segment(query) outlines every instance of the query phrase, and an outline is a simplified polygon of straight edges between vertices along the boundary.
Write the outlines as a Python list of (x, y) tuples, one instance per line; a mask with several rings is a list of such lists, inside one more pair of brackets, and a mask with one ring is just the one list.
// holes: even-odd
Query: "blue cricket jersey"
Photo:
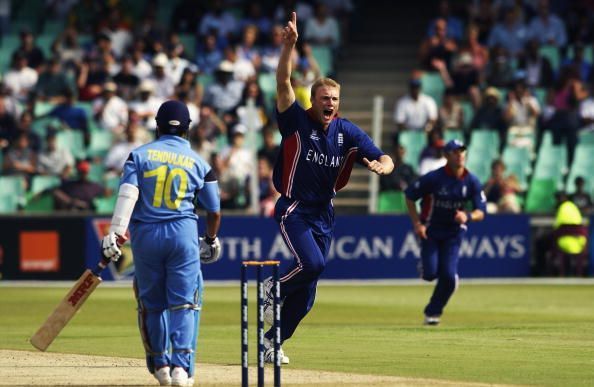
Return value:
[(210, 179), (211, 174), (211, 167), (196, 153), (192, 150), (188, 141), (178, 136), (172, 135), (163, 135), (157, 140), (139, 147), (131, 152), (125, 164), (121, 184), (126, 183), (138, 186), (140, 193), (131, 218), (132, 222), (154, 223), (184, 218), (192, 218), (197, 219), (194, 203), (196, 198), (202, 203), (214, 203), (205, 206), (208, 211), (218, 211), (218, 200), (214, 201), (202, 196), (201, 191), (208, 182), (216, 183), (216, 178)]
[(470, 201), (474, 209), (486, 210), (486, 198), (478, 178), (466, 169), (461, 177), (457, 178), (448, 167), (445, 166), (424, 175), (406, 189), (405, 194), (408, 199), (415, 201), (422, 198), (420, 219), (426, 226), (443, 231), (457, 231), (462, 226), (454, 221), (456, 210), (464, 210), (466, 203)]
[(369, 136), (361, 129), (346, 119), (340, 118), (333, 119), (325, 132), (321, 123), (312, 118), (298, 103), (294, 102), (287, 110), (281, 113), (277, 112), (277, 120), (282, 138), (279, 154), (273, 171), (273, 182), (277, 191), (287, 198), (313, 204), (329, 202), (336, 194), (342, 188), (347, 184), (355, 161), (361, 162), (363, 156), (371, 160), (376, 160), (385, 153), (376, 147)]

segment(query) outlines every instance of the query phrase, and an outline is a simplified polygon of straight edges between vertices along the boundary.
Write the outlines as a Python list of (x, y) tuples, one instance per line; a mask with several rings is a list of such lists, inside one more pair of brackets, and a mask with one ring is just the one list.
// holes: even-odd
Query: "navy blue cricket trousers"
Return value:
[[(281, 264), (280, 272), (282, 308), (281, 313), (281, 343), (291, 337), (300, 322), (312, 308), (315, 300), (317, 281), (324, 269), (332, 238), (334, 223), (334, 211), (331, 203), (316, 205), (307, 204), (282, 197), (276, 202), (275, 213), (275, 218), (279, 224), (281, 233), (286, 244), (294, 257), (293, 261), (289, 264)], [(274, 338), (272, 328), (265, 334), (268, 339)]]

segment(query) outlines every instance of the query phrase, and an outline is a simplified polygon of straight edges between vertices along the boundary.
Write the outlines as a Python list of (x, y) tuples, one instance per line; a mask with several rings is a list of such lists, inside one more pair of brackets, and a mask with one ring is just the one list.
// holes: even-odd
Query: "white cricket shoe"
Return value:
[[(273, 282), (272, 277), (268, 277), (263, 281), (264, 291), (263, 316), (265, 323), (272, 326), (274, 322), (274, 298), (273, 287), (274, 283)], [(283, 301), (279, 302), (282, 309), (283, 302)]]
[(180, 386), (184, 387), (188, 386), (192, 386), (194, 381), (193, 378), (189, 378), (187, 372), (181, 367), (174, 367), (172, 372), (171, 373), (171, 385), (174, 386)]
[[(265, 337), (264, 338), (264, 348), (265, 346), (264, 359), (265, 363), (275, 364), (274, 363), (274, 345), (273, 341), (270, 340)], [(281, 364), (289, 364), (290, 361), (288, 356), (285, 355), (284, 352), (281, 347), (279, 351), (279, 355), (281, 358)]]
[(155, 371), (153, 375), (158, 381), (161, 387), (162, 386), (170, 386), (172, 380), (170, 374), (170, 368), (169, 366), (165, 366)]
[(435, 326), (440, 324), (440, 316), (425, 316), (424, 321), (424, 325)]

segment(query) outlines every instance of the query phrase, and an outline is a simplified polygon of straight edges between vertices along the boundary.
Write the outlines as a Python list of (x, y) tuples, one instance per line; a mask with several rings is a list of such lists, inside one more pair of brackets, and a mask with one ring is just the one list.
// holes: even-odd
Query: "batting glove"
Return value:
[(200, 242), (200, 257), (201, 263), (205, 264), (214, 263), (220, 259), (221, 251), (221, 245), (220, 241), (216, 235), (213, 239), (207, 235), (199, 238)]
[(121, 236), (113, 232), (108, 233), (102, 240), (102, 253), (103, 257), (114, 262), (118, 261), (122, 254), (120, 247), (124, 244), (127, 239), (125, 236)]

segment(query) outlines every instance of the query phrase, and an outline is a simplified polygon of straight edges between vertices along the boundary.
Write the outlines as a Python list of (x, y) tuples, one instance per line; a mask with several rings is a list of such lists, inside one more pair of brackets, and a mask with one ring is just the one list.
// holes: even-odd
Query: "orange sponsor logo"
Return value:
[(22, 231), (19, 236), (20, 242), (20, 259), (19, 264), (21, 272), (56, 272), (60, 270), (59, 243), (59, 235), (57, 231)]

